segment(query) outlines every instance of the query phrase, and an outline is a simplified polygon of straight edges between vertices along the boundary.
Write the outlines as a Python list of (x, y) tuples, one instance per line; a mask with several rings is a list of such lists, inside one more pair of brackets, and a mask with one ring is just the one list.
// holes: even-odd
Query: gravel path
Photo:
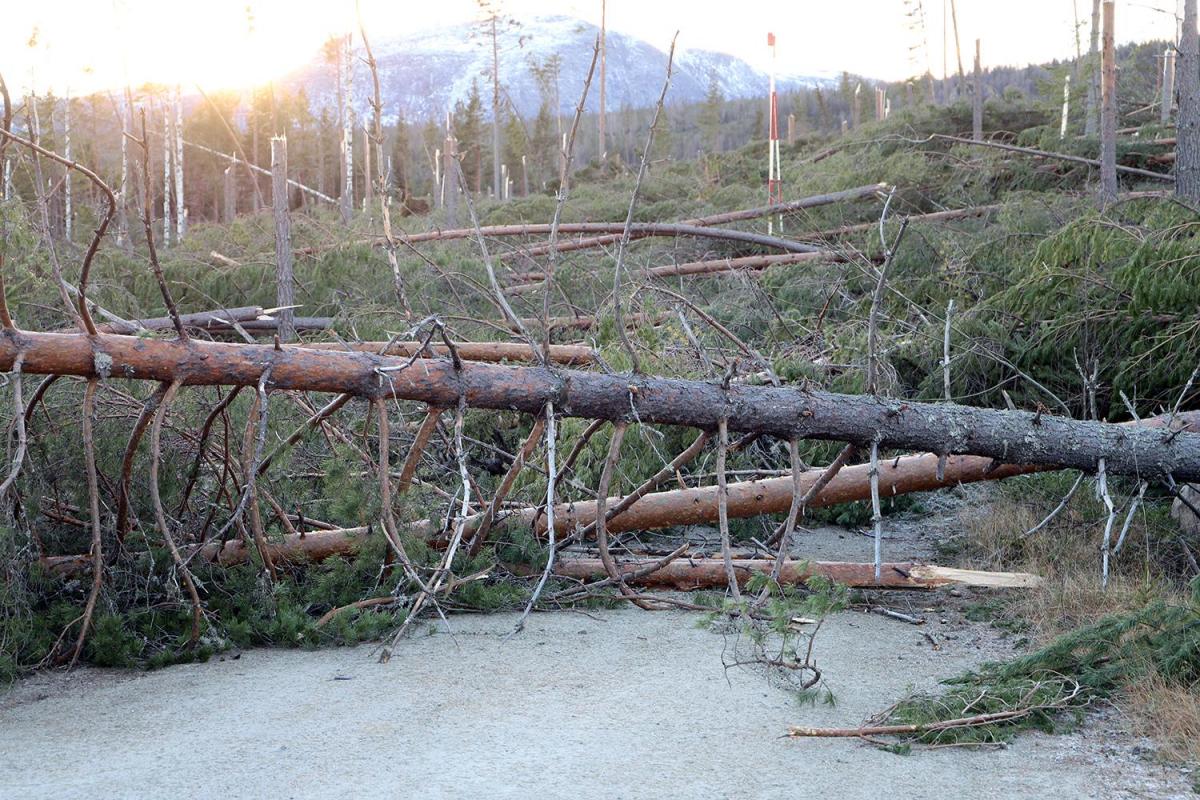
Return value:
[(978, 753), (957, 748), (896, 756), (854, 741), (781, 739), (788, 724), (851, 725), (892, 702), (908, 687), (924, 688), (983, 659), (1012, 652), (988, 627), (928, 613), (937, 651), (918, 628), (872, 615), (848, 611), (830, 619), (818, 637), (816, 654), (839, 703), (807, 708), (756, 671), (721, 666), (725, 637), (696, 627), (697, 615), (627, 609), (591, 615), (564, 612), (534, 616), (525, 633), (505, 643), (513, 615), (452, 617), (454, 634), (420, 635), (403, 645), (389, 664), (376, 664), (368, 647), (317, 651), (254, 650), (239, 657), (145, 673), (92, 670), (32, 677), (0, 697), (0, 797), (21, 799), (193, 797), (216, 798), (476, 797), (731, 798), (1061, 798), (1191, 797), (1182, 775), (1151, 764), (1134, 741), (1118, 732), (1119, 720), (1100, 716), (1072, 736), (1025, 735), (1009, 748)]

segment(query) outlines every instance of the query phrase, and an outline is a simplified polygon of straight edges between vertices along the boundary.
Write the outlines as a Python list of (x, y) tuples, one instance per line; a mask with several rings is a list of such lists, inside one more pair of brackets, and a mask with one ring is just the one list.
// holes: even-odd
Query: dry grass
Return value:
[[(1179, 591), (1138, 547), (1127, 547), (1118, 561), (1114, 559), (1108, 589), (1101, 588), (1101, 542), (1104, 517), (1098, 516), (1094, 501), (1082, 488), (1067, 508), (1047, 526), (1032, 535), (1026, 535), (1058, 504), (1059, 498), (1043, 492), (1023, 493), (1000, 490), (996, 487), (978, 487), (959, 517), (963, 534), (962, 559), (969, 568), (1032, 572), (1046, 579), (1038, 589), (1014, 594), (1006, 605), (1006, 616), (1028, 622), (1036, 639), (1042, 641), (1093, 622), (1106, 615), (1140, 608), (1151, 598), (1169, 599)], [(1143, 541), (1149, 532), (1145, 528), (1150, 524), (1136, 521), (1130, 531), (1130, 543)]]
[(1161, 757), (1183, 763), (1200, 764), (1200, 686), (1183, 686), (1166, 680), (1156, 673), (1151, 673), (1130, 687), (1119, 704), (1129, 721), (1134, 732), (1156, 742)]
[[(1051, 523), (1030, 537), (1026, 535), (1062, 499), (1040, 485), (1040, 491), (1013, 491), (1011, 487), (975, 487), (960, 517), (962, 561), (971, 568), (1026, 571), (1042, 575), (1046, 581), (1037, 589), (1009, 594), (999, 615), (1006, 621), (1023, 623), (1035, 644), (1044, 644), (1061, 635), (1093, 623), (1107, 615), (1135, 611), (1154, 599), (1186, 603), (1179, 582), (1170, 578), (1153, 543), (1162, 538), (1161, 520), (1139, 519), (1130, 531), (1130, 545), (1115, 564), (1107, 590), (1100, 587), (1100, 566), (1103, 517), (1092, 498), (1082, 487), (1068, 507)], [(1200, 763), (1200, 686), (1184, 686), (1151, 672), (1129, 688), (1119, 702), (1134, 732), (1155, 742), (1161, 756), (1172, 761)]]

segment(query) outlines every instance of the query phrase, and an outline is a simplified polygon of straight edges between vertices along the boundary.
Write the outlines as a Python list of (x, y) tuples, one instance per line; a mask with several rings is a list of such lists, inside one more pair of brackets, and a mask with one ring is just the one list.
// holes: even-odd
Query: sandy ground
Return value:
[(0, 796), (7, 798), (316, 798), (331, 797), (878, 798), (1107, 798), (1191, 796), (1185, 776), (1153, 764), (1112, 715), (1097, 715), (1078, 733), (1068, 736), (1025, 735), (1009, 748), (976, 753), (957, 748), (896, 756), (855, 741), (782, 739), (788, 724), (851, 725), (892, 702), (908, 687), (924, 688), (983, 659), (1012, 652), (989, 627), (927, 611), (928, 626), (916, 627), (861, 612), (840, 613), (820, 632), (816, 653), (839, 705), (805, 707), (759, 672), (721, 666), (726, 637), (697, 627), (697, 614), (626, 610), (590, 614), (563, 612), (534, 616), (524, 634), (505, 642), (513, 615), (454, 617), (452, 636), (440, 631), (407, 641), (388, 665), (377, 664), (369, 647), (316, 651), (255, 650), (240, 657), (143, 673), (94, 670), (35, 676), (0, 697)]
[[(1014, 645), (986, 624), (967, 622), (960, 611), (977, 598), (970, 589), (952, 593), (887, 593), (880, 601), (928, 621), (919, 627), (860, 612), (845, 612), (826, 621), (814, 651), (838, 705), (805, 706), (762, 672), (744, 667), (724, 668), (735, 641), (699, 627), (697, 613), (636, 611), (536, 614), (523, 634), (505, 642), (516, 615), (452, 616), (452, 633), (432, 627), (403, 644), (390, 664), (378, 664), (370, 647), (316, 651), (257, 650), (211, 662), (144, 673), (90, 669), (34, 676), (0, 696), (0, 798), (342, 798), (351, 797), (848, 798), (1192, 798), (1189, 776), (1154, 763), (1148, 745), (1126, 734), (1115, 711), (1092, 714), (1080, 732), (1062, 736), (1024, 735), (1008, 748), (979, 752), (955, 748), (897, 756), (851, 740), (782, 738), (789, 725), (852, 726), (914, 689), (934, 689), (936, 681), (986, 660), (1012, 656)], [(951, 533), (952, 513), (916, 519), (889, 519), (885, 558), (933, 558), (933, 543)], [(802, 535), (796, 550), (813, 559), (867, 560), (871, 538), (840, 528), (821, 528)], [(700, 527), (689, 534), (699, 546), (716, 534)]]

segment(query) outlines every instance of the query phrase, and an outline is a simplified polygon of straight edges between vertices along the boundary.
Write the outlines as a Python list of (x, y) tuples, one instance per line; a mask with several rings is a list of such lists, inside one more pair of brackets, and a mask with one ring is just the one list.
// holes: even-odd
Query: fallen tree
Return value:
[[(450, 349), (447, 345), (412, 341), (394, 342), (375, 341), (371, 342), (305, 342), (299, 345), (306, 349), (333, 351), (370, 353), (392, 356), (412, 357), (420, 355), (438, 357), (449, 357)], [(527, 344), (514, 342), (453, 342), (453, 350), (462, 359), (469, 361), (496, 362), (506, 361), (535, 362), (540, 361), (540, 349), (536, 350)], [(596, 351), (587, 345), (549, 345), (549, 358), (553, 363), (575, 366), (589, 365), (595, 362)]]
[[(784, 562), (779, 579), (783, 585), (798, 585), (815, 576), (821, 576), (850, 587), (902, 589), (933, 589), (949, 585), (1004, 588), (1031, 588), (1041, 584), (1041, 577), (1032, 574), (965, 570), (913, 563), (884, 563), (876, 581), (874, 563), (801, 561)], [(651, 571), (646, 569), (651, 562), (640, 560), (617, 561), (619, 569), (628, 584), (648, 588), (688, 591), (725, 588), (728, 584), (723, 560), (716, 558), (690, 558), (683, 556)], [(604, 566), (599, 558), (566, 558), (556, 562), (554, 575), (585, 581), (601, 580), (608, 576)], [(740, 585), (744, 585), (755, 574), (770, 575), (775, 565), (774, 559), (733, 559), (732, 565)]]
[(1200, 434), (1177, 431), (1167, 434), (1147, 428), (1068, 419), (1047, 414), (906, 401), (784, 387), (737, 385), (726, 387), (701, 381), (630, 376), (437, 359), (412, 359), (291, 347), (154, 339), (102, 334), (35, 333), (6, 329), (0, 340), (0, 370), (9, 371), (20, 356), (24, 373), (149, 380), (186, 385), (256, 386), (269, 367), (272, 390), (301, 390), (418, 401), (444, 408), (464, 402), (468, 407), (513, 410), (537, 416), (549, 402), (565, 416), (616, 421), (630, 420), (713, 430), (723, 418), (732, 432), (876, 444), (880, 447), (943, 454), (968, 453), (1010, 463), (1094, 471), (1102, 458), (1109, 474), (1200, 481)]
[[(679, 224), (706, 227), (763, 218), (838, 203), (872, 198), (886, 193), (890, 187), (884, 183), (878, 183), (833, 193), (812, 196), (785, 203), (712, 215), (685, 220)], [(613, 244), (621, 239), (620, 232), (612, 234), (556, 243), (554, 247), (555, 252), (563, 253)], [(546, 255), (551, 252), (551, 246), (547, 243), (526, 249), (516, 254), (532, 258)], [(631, 234), (631, 240), (645, 237), (636, 231)], [(571, 233), (563, 226), (562, 232)]]
[[(1018, 146), (989, 140), (976, 140), (936, 133), (931, 135), (924, 141), (941, 140), (963, 145), (987, 147), (1040, 158), (1080, 164), (1099, 169), (1101, 163), (1098, 159), (1094, 159)], [(1116, 168), (1117, 172), (1155, 180), (1174, 182), (1176, 176), (1118, 164)]]
[[(911, 215), (905, 217), (910, 223), (919, 222), (931, 222), (948, 221), (981, 217), (993, 212), (1005, 208), (1005, 204), (993, 204), (966, 208)], [(878, 230), (879, 225), (878, 221), (872, 221), (811, 233), (804, 234), (798, 238), (820, 240), (873, 230)]]
[[(762, 255), (697, 261), (649, 268), (641, 271), (642, 276), (659, 278), (728, 273), (745, 271), (758, 272), (776, 266), (803, 263), (831, 263), (849, 260), (847, 255), (826, 251), (809, 253), (792, 253), (773, 255)], [(544, 273), (536, 272), (525, 272), (514, 276), (520, 283), (507, 288), (505, 293), (515, 295), (538, 290), (543, 287)]]
[[(888, 497), (976, 482), (1003, 479), (1045, 470), (1035, 465), (996, 464), (992, 459), (974, 456), (950, 456), (939, 466), (939, 457), (927, 454), (891, 459), (880, 464), (879, 494)], [(718, 520), (718, 487), (709, 486), (645, 494), (629, 507), (608, 517), (607, 530), (612, 533), (711, 523)], [(790, 475), (771, 479), (733, 483), (727, 485), (727, 511), (729, 518), (747, 518), (764, 514), (787, 513), (796, 490), (806, 494), (822, 477), (825, 469), (813, 469), (803, 474), (797, 483)], [(274, 561), (316, 561), (357, 552), (374, 532), (368, 527), (311, 531), (288, 535), (269, 543), (269, 554)], [(805, 506), (810, 509), (870, 499), (870, 463), (842, 468)], [(554, 516), (556, 533), (566, 535), (594, 524), (598, 506), (594, 500), (556, 505)], [(199, 549), (200, 558), (228, 566), (246, 562), (254, 551), (240, 539), (221, 545), (212, 542)], [(546, 534), (548, 517), (535, 507), (497, 516), (497, 523), (526, 527), (536, 524), (538, 533)], [(1184, 412), (1172, 420), (1170, 416), (1150, 418), (1137, 423), (1155, 430), (1184, 424), (1190, 431), (1200, 430), (1200, 412)], [(73, 574), (86, 569), (90, 562), (87, 556), (61, 556), (43, 559), (43, 567), (57, 574)], [(411, 533), (434, 541), (441, 532), (440, 527), (428, 521), (416, 523)], [(474, 535), (485, 516), (479, 513), (464, 520), (464, 535)], [(620, 508), (622, 497), (609, 498), (606, 507)]]
[[(672, 238), (685, 236), (730, 241), (767, 247), (787, 252), (812, 252), (819, 249), (813, 246), (778, 237), (749, 232), (682, 223), (631, 223), (631, 238), (664, 237)], [(549, 235), (553, 226), (545, 224), (514, 224), (473, 228), (445, 229), (394, 237), (391, 243), (385, 238), (358, 240), (354, 243), (382, 247), (474, 238), (541, 236)], [(624, 223), (562, 223), (557, 226), (558, 232), (564, 234), (609, 234), (619, 239), (626, 227)], [(310, 247), (294, 250), (295, 255), (313, 255), (326, 251), (329, 247)]]
[[(264, 308), (256, 306), (241, 307), (181, 314), (180, 321), (186, 328), (211, 330), (215, 328), (230, 329), (230, 322), (247, 323), (269, 314)], [(142, 319), (133, 318), (125, 321), (114, 321), (98, 326), (98, 332), (132, 335), (142, 331), (164, 331), (173, 328), (174, 322), (170, 316)]]

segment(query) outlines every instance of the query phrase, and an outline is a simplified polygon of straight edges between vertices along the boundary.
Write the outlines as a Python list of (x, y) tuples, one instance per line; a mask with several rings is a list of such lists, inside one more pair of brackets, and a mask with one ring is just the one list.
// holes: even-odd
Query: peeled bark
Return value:
[(801, 388), (735, 385), (727, 389), (707, 382), (465, 362), (460, 367), (448, 360), (403, 358), (289, 347), (152, 339), (122, 336), (4, 331), (0, 336), (0, 370), (9, 371), (19, 352), (24, 352), (24, 373), (149, 380), (197, 385), (255, 385), (269, 365), (273, 390), (301, 390), (418, 401), (439, 407), (454, 407), (462, 397), (470, 408), (514, 410), (537, 416), (549, 401), (566, 416), (617, 421), (634, 418), (643, 423), (677, 425), (712, 430), (727, 415), (730, 431), (861, 443), (875, 441), (883, 448), (939, 453), (968, 453), (1012, 463), (1092, 471), (1103, 457), (1109, 473), (1155, 478), (1171, 475), (1179, 481), (1200, 482), (1200, 433), (1173, 433), (1038, 414), (810, 391)]
[[(912, 563), (884, 563), (877, 581), (873, 563), (792, 561), (784, 564), (779, 579), (784, 586), (802, 584), (812, 577), (821, 576), (850, 587), (927, 590), (955, 584), (983, 587), (1030, 588), (1041, 584), (1041, 578), (1033, 574), (964, 570)], [(727, 581), (723, 560), (715, 558), (686, 559), (680, 558), (648, 574), (629, 578), (627, 583), (640, 587), (686, 591), (725, 588)], [(606, 578), (606, 571), (599, 559), (573, 558), (560, 560), (554, 570), (554, 575), (588, 581)], [(770, 574), (775, 564), (772, 559), (737, 559), (731, 562), (739, 584), (743, 585), (755, 574)], [(628, 561), (617, 563), (622, 574), (633, 575), (650, 562)]]
[[(880, 465), (879, 490), (882, 496), (893, 496), (954, 486), (959, 484), (1007, 478), (1042, 471), (1044, 467), (993, 463), (991, 459), (971, 456), (950, 456), (939, 471), (938, 456), (928, 454), (887, 460)], [(647, 494), (607, 521), (607, 531), (612, 533), (708, 523), (717, 520), (717, 488), (711, 486)], [(729, 518), (743, 518), (788, 511), (795, 490), (805, 493), (823, 477), (825, 469), (813, 469), (794, 482), (792, 476), (727, 484)], [(319, 530), (285, 536), (268, 544), (270, 557), (275, 561), (316, 561), (357, 552), (373, 532), (367, 527), (345, 529)], [(843, 468), (805, 505), (808, 510), (870, 498), (870, 463)], [(555, 529), (560, 535), (586, 528), (597, 520), (597, 502), (561, 503), (554, 511)], [(202, 547), (201, 558), (228, 566), (245, 562), (253, 553), (242, 540), (233, 540), (222, 546), (214, 542)], [(58, 575), (76, 574), (87, 569), (88, 556), (53, 556), (41, 560), (44, 568)], [(525, 526), (537, 522), (539, 533), (546, 533), (546, 515), (531, 507), (500, 518), (506, 524)], [(1200, 430), (1200, 411), (1178, 414), (1175, 425), (1186, 425), (1188, 430)], [(426, 520), (415, 524), (412, 534), (434, 540), (440, 529)], [(485, 515), (478, 514), (465, 520), (464, 537), (476, 534)], [(1151, 429), (1167, 427), (1169, 416), (1146, 419), (1139, 424)], [(620, 509), (623, 498), (610, 498), (607, 504)]]

